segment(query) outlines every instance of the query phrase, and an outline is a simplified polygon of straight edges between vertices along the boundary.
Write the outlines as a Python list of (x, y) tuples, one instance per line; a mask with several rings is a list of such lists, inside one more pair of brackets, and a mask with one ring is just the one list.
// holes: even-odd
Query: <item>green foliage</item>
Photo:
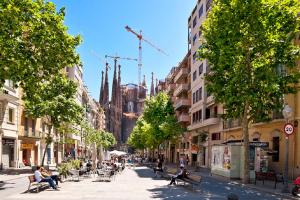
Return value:
[(93, 128), (85, 121), (82, 122), (81, 126), (83, 130), (83, 134), (84, 140), (86, 145), (90, 145), (95, 143), (97, 147), (99, 147), (101, 146), (106, 149), (116, 144), (116, 140), (112, 133), (101, 130), (97, 130)]
[(271, 113), (282, 109), (284, 94), (295, 93), (297, 88), (296, 87), (300, 77), (299, 71), (296, 66), (296, 62), (299, 58), (299, 47), (293, 41), (299, 31), (299, 19), (297, 15), (300, 11), (299, 0), (214, 0), (212, 9), (202, 26), (203, 44), (200, 49), (198, 57), (201, 59), (207, 59), (212, 71), (205, 77), (207, 85), (208, 92), (214, 95), (216, 101), (223, 104), (225, 111), (224, 118), (242, 118), (243, 129), (244, 153), (244, 182), (248, 184), (249, 178), (249, 126), (251, 122), (258, 121), (268, 120)]
[[(53, 77), (48, 81), (42, 82), (32, 82), (30, 87), (25, 86), (24, 90), (31, 92), (24, 94), (25, 106), (27, 114), (32, 116), (36, 118), (47, 116), (50, 120), (54, 127), (59, 127), (61, 123), (74, 123), (79, 124), (82, 119), (82, 115), (83, 111), (82, 107), (77, 104), (74, 98), (77, 87), (75, 83), (71, 80), (68, 80), (64, 74), (60, 74)], [(37, 91), (36, 88), (41, 88)]]
[[(299, 22), (297, 15), (299, 11), (299, 4), (297, 0), (252, 0), (248, 1), (242, 0), (214, 0), (214, 5), (202, 27), (202, 31), (204, 38), (202, 47), (199, 52), (199, 59), (208, 59), (212, 71), (206, 77), (208, 91), (213, 94), (217, 102), (223, 103), (226, 110), (225, 118), (240, 118), (245, 111), (245, 106), (247, 106), (247, 113), (249, 120), (253, 120), (259, 117), (263, 119), (267, 119), (271, 111), (281, 109), (283, 104), (282, 99), (283, 95), (295, 92), (294, 84), (298, 83), (299, 73), (295, 66), (296, 61), (299, 57), (299, 47), (294, 44), (293, 40), (298, 32)], [(288, 75), (280, 72), (280, 67), (284, 67), (288, 71)]]
[(152, 149), (157, 147), (165, 141), (174, 140), (184, 131), (180, 124), (177, 121), (172, 104), (169, 99), (168, 95), (164, 93), (159, 93), (159, 94), (146, 100), (145, 105), (145, 109), (142, 117), (139, 118), (128, 140), (128, 144), (138, 149), (143, 149), (147, 147)]
[[(79, 56), (76, 52), (76, 47), (80, 44), (81, 40), (79, 36), (72, 36), (67, 33), (67, 28), (64, 24), (65, 9), (63, 8), (57, 11), (54, 3), (43, 0), (6, 0), (0, 2), (0, 88), (2, 88), (5, 80), (10, 79), (19, 86), (27, 88), (23, 91), (29, 93), (27, 89), (31, 87), (31, 82), (42, 82), (60, 73), (63, 68), (67, 66), (74, 66), (80, 63)], [(35, 88), (37, 91), (41, 88)]]

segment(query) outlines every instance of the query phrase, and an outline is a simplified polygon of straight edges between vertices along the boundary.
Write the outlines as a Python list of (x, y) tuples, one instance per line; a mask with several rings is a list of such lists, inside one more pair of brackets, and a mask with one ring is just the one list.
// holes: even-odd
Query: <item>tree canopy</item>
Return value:
[(153, 149), (157, 147), (161, 144), (166, 141), (172, 140), (176, 138), (183, 133), (183, 129), (179, 123), (178, 123), (175, 115), (173, 106), (168, 95), (164, 93), (159, 93), (159, 94), (146, 100), (145, 104), (145, 108), (143, 114), (137, 121), (136, 125), (133, 130), (129, 138), (128, 143), (132, 146), (138, 149), (143, 149), (147, 147)]
[[(299, 12), (299, 4), (298, 0), (214, 0), (212, 9), (209, 14), (201, 29), (203, 35), (202, 44), (198, 55), (199, 59), (207, 59), (211, 72), (206, 76), (207, 90), (212, 93), (216, 101), (223, 104), (225, 109), (224, 118), (243, 118), (243, 123), (244, 143), (245, 153), (244, 157), (248, 158), (248, 145), (249, 139), (248, 128), (250, 123), (257, 119), (266, 120), (274, 110), (281, 110), (283, 106), (283, 98), (284, 94), (296, 92), (295, 84), (297, 84), (299, 79), (299, 71), (296, 67), (296, 62), (299, 57), (299, 47), (293, 42), (299, 30), (299, 20), (297, 16)], [(245, 159), (245, 168), (244, 181), (248, 183), (248, 161)]]
[[(72, 36), (67, 33), (67, 28), (64, 24), (65, 10), (64, 8), (57, 11), (54, 3), (43, 0), (8, 0), (0, 2), (0, 78), (0, 89), (6, 79), (12, 80), (18, 86), (24, 87), (27, 94), (27, 88), (30, 88), (33, 81), (41, 82), (59, 73), (64, 67), (77, 65), (80, 62), (78, 53), (76, 53), (76, 48), (80, 43), (81, 40), (79, 36)], [(34, 88), (38, 90), (40, 88)]]

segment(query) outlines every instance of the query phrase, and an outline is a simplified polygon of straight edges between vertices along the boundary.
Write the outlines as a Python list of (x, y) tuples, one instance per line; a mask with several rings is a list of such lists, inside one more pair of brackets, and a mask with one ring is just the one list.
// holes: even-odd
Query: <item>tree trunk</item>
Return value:
[(44, 163), (46, 152), (48, 148), (49, 144), (47, 142), (45, 149), (44, 150), (43, 157), (41, 162), (41, 166), (44, 166)]
[(244, 172), (243, 183), (247, 184), (248, 182), (249, 184), (249, 126), (248, 113), (249, 105), (247, 101), (245, 104), (243, 116), (243, 136), (244, 158), (243, 162), (244, 166)]

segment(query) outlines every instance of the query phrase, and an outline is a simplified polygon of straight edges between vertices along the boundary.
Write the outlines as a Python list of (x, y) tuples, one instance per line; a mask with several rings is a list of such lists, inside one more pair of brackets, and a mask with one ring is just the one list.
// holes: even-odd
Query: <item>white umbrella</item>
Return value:
[(114, 151), (109, 152), (111, 155), (115, 155), (120, 156), (128, 154), (126, 152), (114, 150)]

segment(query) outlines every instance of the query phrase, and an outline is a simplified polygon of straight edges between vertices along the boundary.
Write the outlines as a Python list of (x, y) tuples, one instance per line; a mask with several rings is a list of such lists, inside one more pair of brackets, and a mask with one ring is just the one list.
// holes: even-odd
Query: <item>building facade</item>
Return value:
[(14, 87), (14, 83), (12, 81), (6, 80), (3, 88), (0, 88), (0, 169), (4, 169), (12, 167), (18, 167), (18, 134), (19, 114), (20, 116), (19, 107), (19, 89)]

